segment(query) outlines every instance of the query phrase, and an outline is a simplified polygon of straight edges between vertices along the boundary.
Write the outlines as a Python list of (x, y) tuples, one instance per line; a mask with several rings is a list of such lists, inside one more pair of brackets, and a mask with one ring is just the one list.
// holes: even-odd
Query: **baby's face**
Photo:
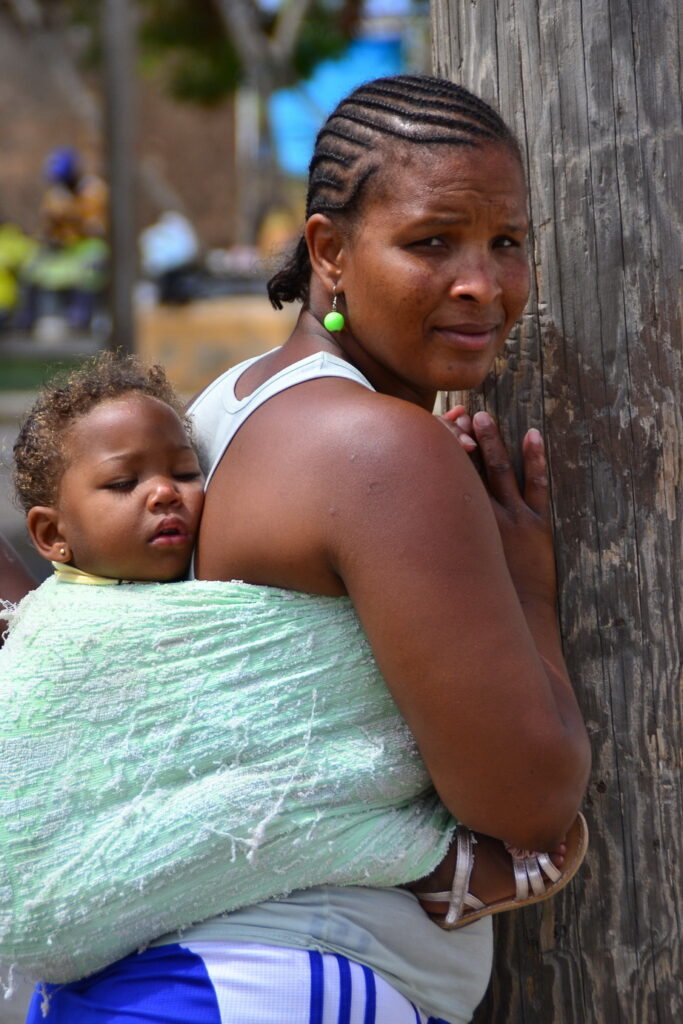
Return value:
[(103, 576), (143, 581), (166, 581), (181, 578), (187, 571), (203, 505), (203, 480), (196, 455), (176, 413), (163, 402), (136, 392), (100, 404), (73, 424), (65, 439), (68, 462), (59, 487), (57, 507), (62, 532), (69, 546), (70, 561), (81, 570)]

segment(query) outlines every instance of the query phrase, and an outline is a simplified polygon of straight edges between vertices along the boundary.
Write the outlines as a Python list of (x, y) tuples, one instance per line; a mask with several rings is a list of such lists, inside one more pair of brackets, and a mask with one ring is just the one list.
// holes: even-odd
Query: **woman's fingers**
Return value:
[(477, 449), (477, 444), (474, 438), (473, 433), (472, 421), (464, 406), (460, 405), (456, 405), (439, 418), (445, 423), (465, 450), (470, 453)]
[(524, 499), (528, 506), (538, 515), (543, 518), (547, 518), (550, 511), (548, 471), (544, 442), (540, 433), (537, 429), (533, 428), (526, 433), (522, 443), (522, 448), (524, 475)]
[(507, 566), (519, 597), (540, 597), (552, 607), (556, 594), (555, 566), (550, 518), (547, 469), (544, 447), (540, 433), (534, 429), (527, 432), (522, 443), (522, 458), (525, 481), (521, 493), (511, 460), (495, 423), (488, 413), (480, 412), (473, 417), (473, 427), (483, 465), (483, 476), (490, 496), (504, 551)]
[(487, 484), (492, 497), (502, 505), (508, 508), (520, 503), (520, 494), (513, 466), (496, 424), (487, 412), (477, 412), (472, 421), (475, 436), (482, 456)]
[(524, 477), (523, 494), (520, 493), (515, 471), (496, 424), (488, 413), (480, 412), (474, 415), (473, 429), (479, 445), (485, 469), (487, 484), (492, 495), (501, 505), (511, 508), (522, 500), (540, 518), (547, 519), (550, 510), (547, 461), (543, 439), (539, 431), (533, 427), (526, 434), (522, 443), (523, 473)]

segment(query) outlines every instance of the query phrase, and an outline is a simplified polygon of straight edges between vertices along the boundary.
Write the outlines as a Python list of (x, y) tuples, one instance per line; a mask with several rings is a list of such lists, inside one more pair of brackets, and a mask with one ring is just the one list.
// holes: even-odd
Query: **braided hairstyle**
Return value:
[[(521, 153), (515, 137), (495, 110), (461, 86), (447, 80), (425, 75), (399, 75), (374, 80), (360, 86), (338, 104), (318, 134), (309, 168), (309, 180), (305, 219), (318, 212), (344, 218), (349, 225), (360, 212), (368, 180), (388, 163), (389, 149), (397, 144), (474, 146), (489, 142), (504, 143), (521, 160)], [(281, 310), (283, 302), (308, 301), (311, 266), (305, 239), (302, 235), (286, 262), (268, 283), (268, 295), (273, 306)]]

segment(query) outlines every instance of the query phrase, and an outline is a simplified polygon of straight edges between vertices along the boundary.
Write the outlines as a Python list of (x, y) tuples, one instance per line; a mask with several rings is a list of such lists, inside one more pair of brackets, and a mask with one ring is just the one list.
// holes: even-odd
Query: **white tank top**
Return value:
[(270, 398), (302, 382), (325, 377), (341, 378), (357, 382), (370, 390), (375, 390), (369, 382), (354, 366), (337, 356), (323, 352), (318, 352), (286, 367), (275, 374), (243, 399), (238, 399), (235, 394), (235, 387), (245, 370), (263, 356), (256, 356), (233, 367), (217, 378), (189, 407), (188, 413), (194, 424), (207, 486), (217, 466), (230, 443), (247, 418)]

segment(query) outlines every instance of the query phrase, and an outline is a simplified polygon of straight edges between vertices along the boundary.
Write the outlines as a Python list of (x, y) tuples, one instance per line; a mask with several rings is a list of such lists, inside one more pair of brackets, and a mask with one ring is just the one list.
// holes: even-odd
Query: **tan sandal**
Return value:
[(585, 857), (588, 845), (588, 828), (584, 817), (579, 812), (564, 841), (567, 848), (562, 867), (557, 869), (547, 854), (506, 847), (512, 858), (516, 889), (516, 895), (485, 904), (468, 891), (474, 860), (474, 848), (477, 842), (474, 832), (463, 826), (458, 826), (456, 832), (456, 862), (451, 890), (433, 893), (415, 893), (421, 904), (443, 904), (441, 908), (423, 906), (425, 910), (440, 927), (449, 930), (457, 929), (489, 915), (512, 910), (546, 900), (564, 888), (576, 873)]

